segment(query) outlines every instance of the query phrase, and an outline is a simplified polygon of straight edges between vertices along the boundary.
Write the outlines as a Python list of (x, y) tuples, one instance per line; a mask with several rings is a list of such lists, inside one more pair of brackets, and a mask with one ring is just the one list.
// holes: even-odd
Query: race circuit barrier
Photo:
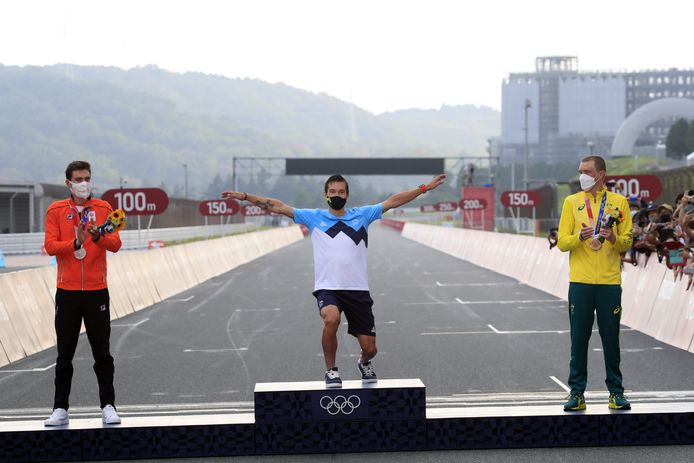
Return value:
[[(402, 236), (443, 252), (512, 278), (565, 300), (568, 294), (569, 254), (555, 248), (550, 250), (546, 239), (526, 236), (428, 225), (410, 222), (402, 222)], [(651, 336), (665, 343), (694, 352), (694, 295), (692, 291), (686, 291), (686, 280), (674, 281), (672, 272), (653, 255), (646, 264), (644, 255), (639, 255), (639, 266), (625, 264), (622, 274), (622, 324)]]
[(363, 385), (361, 381), (345, 381), (341, 389), (328, 389), (323, 382), (256, 383), (254, 414), (186, 415), (145, 417), (122, 414), (123, 424), (114, 426), (102, 425), (99, 419), (72, 419), (69, 426), (45, 428), (41, 420), (0, 422), (0, 462), (77, 461), (212, 457), (217, 456), (362, 452), (615, 446), (624, 445), (694, 445), (694, 403), (637, 403), (631, 411), (610, 411), (606, 405), (589, 407), (588, 411), (565, 413), (559, 404), (538, 406), (470, 406), (459, 408), (426, 408), (426, 388), (420, 379), (390, 379)]
[[(298, 226), (287, 227), (143, 251), (121, 252), (108, 255), (108, 280), (110, 297), (111, 319), (117, 319), (152, 305), (270, 252), (302, 239), (303, 235)], [(27, 270), (0, 274), (0, 367), (55, 345), (54, 314), (54, 303), (56, 279), (56, 266), (48, 266)]]

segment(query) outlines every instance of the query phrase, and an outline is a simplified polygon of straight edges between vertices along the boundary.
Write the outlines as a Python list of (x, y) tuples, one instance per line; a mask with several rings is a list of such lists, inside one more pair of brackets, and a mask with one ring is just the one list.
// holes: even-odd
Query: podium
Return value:
[(257, 383), (254, 391), (256, 436), (256, 450), (257, 454), (355, 452), (366, 451), (427, 450), (425, 385), (418, 379), (401, 379), (397, 380), (381, 380), (376, 383), (363, 384), (359, 381), (344, 381), (341, 388), (326, 388), (325, 382)]

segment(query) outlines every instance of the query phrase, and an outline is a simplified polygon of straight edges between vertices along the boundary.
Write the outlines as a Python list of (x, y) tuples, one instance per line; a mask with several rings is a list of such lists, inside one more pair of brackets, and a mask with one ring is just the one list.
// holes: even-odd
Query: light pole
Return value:
[(528, 188), (528, 158), (529, 154), (528, 145), (528, 111), (531, 107), (531, 102), (526, 97), (524, 105), (524, 156), (524, 189), (527, 190)]
[(187, 163), (183, 163), (182, 165), (184, 169), (185, 174), (184, 193), (184, 198), (188, 199), (188, 168)]
[(656, 164), (658, 168), (659, 169), (660, 169), (660, 165), (661, 153), (666, 147), (667, 146), (661, 142), (663, 141), (659, 139), (657, 142), (655, 149), (656, 153)]
[(589, 150), (589, 154), (592, 155), (594, 154), (594, 143), (592, 141), (588, 141), (587, 144), (587, 146)]

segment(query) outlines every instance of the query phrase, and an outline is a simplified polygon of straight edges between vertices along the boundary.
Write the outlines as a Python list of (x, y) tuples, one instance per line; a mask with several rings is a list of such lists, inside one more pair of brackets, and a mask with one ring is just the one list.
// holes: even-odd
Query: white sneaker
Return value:
[(69, 422), (69, 416), (67, 410), (61, 408), (57, 408), (53, 410), (53, 411), (50, 417), (45, 420), (44, 423), (45, 426), (56, 426), (67, 425)]
[(111, 404), (105, 406), (102, 410), (102, 422), (105, 424), (120, 424), (121, 420), (116, 410)]

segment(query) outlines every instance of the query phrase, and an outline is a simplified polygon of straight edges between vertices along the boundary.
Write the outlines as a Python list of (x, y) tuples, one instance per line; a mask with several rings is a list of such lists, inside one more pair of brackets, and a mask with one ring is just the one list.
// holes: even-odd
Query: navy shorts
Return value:
[(348, 322), (348, 333), (354, 336), (362, 335), (375, 336), (375, 323), (372, 309), (373, 301), (368, 291), (348, 290), (317, 290), (312, 293), (316, 298), (319, 310), (328, 305), (335, 305), (341, 313), (344, 312)]

